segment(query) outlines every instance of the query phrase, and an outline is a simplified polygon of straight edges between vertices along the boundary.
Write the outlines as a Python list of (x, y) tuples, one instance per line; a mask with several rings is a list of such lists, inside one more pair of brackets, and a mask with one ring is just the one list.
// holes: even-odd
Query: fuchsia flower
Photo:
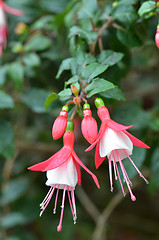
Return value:
[(134, 126), (124, 126), (115, 122), (114, 121), (110, 119), (110, 116), (108, 110), (104, 105), (104, 102), (99, 98), (95, 99), (95, 103), (98, 109), (98, 115), (102, 122), (97, 139), (96, 140), (90, 147), (85, 150), (87, 151), (91, 150), (96, 144), (95, 161), (96, 168), (97, 168), (101, 165), (105, 158), (107, 156), (109, 164), (109, 175), (110, 179), (111, 191), (113, 191), (112, 170), (112, 164), (113, 162), (115, 178), (116, 180), (118, 176), (124, 197), (125, 193), (121, 179), (118, 168), (117, 164), (118, 162), (120, 166), (122, 171), (123, 177), (123, 179), (126, 183), (130, 193), (132, 201), (136, 201), (136, 197), (133, 194), (130, 186), (131, 182), (129, 178), (122, 162), (123, 158), (128, 158), (135, 168), (139, 174), (145, 181), (147, 184), (148, 182), (139, 170), (133, 161), (130, 157), (132, 153), (133, 147), (133, 145), (136, 146), (144, 148), (150, 148), (146, 144), (142, 142), (128, 132), (126, 130)]
[(6, 48), (7, 42), (8, 26), (5, 12), (9, 12), (8, 13), (20, 16), (24, 15), (23, 14), (23, 12), (15, 9), (11, 8), (5, 4), (2, 0), (0, 0), (0, 57), (2, 54), (2, 49), (5, 48)]
[(81, 124), (81, 127), (82, 133), (85, 139), (91, 144), (96, 140), (98, 132), (98, 129), (96, 120), (92, 117), (92, 113), (90, 109), (90, 105), (86, 103), (85, 105), (84, 103), (83, 109), (84, 107), (83, 114), (84, 117)]
[(60, 138), (61, 138), (65, 131), (67, 124), (68, 110), (68, 106), (63, 106), (62, 111), (61, 111), (59, 116), (58, 116), (54, 122), (52, 130), (52, 135), (54, 140), (56, 140)]
[(73, 122), (68, 120), (66, 131), (63, 137), (63, 141), (64, 145), (63, 148), (47, 160), (33, 166), (29, 167), (29, 170), (47, 172), (47, 181), (45, 185), (50, 186), (50, 190), (40, 205), (42, 210), (39, 216), (41, 216), (44, 211), (49, 203), (54, 192), (56, 188), (57, 189), (54, 208), (54, 214), (56, 211), (57, 201), (58, 197), (59, 189), (63, 189), (62, 205), (61, 206), (62, 210), (61, 211), (61, 215), (58, 227), (57, 226), (57, 231), (61, 231), (62, 227), (62, 222), (64, 210), (64, 205), (66, 192), (67, 192), (71, 210), (72, 212), (74, 223), (76, 223), (77, 216), (76, 211), (75, 199), (74, 192), (76, 184), (81, 184), (81, 175), (80, 166), (84, 168), (92, 177), (98, 188), (100, 188), (97, 178), (80, 160), (76, 154), (73, 148), (75, 139), (73, 131)]
[(155, 36), (155, 41), (158, 48), (159, 48), (159, 26), (158, 24)]

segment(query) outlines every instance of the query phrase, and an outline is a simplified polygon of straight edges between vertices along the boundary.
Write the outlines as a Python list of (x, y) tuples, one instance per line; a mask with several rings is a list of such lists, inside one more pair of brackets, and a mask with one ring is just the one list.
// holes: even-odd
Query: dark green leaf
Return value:
[(12, 80), (17, 87), (21, 87), (23, 83), (24, 79), (24, 69), (23, 65), (19, 62), (14, 62), (10, 64), (8, 64), (7, 73), (8, 75)]
[(6, 79), (7, 65), (2, 65), (4, 66), (0, 66), (0, 86), (4, 86), (2, 85), (4, 84)]
[(51, 93), (47, 98), (44, 103), (44, 105), (46, 109), (47, 110), (54, 100), (55, 100), (59, 97), (54, 93)]
[(147, 13), (155, 9), (156, 5), (155, 1), (147, 1), (143, 3), (139, 9), (138, 12), (139, 15), (142, 16)]
[(107, 65), (111, 66), (115, 64), (120, 61), (123, 57), (123, 53), (115, 52), (111, 50), (104, 50), (98, 57), (98, 62), (103, 65)]
[(74, 26), (70, 29), (69, 38), (75, 35), (76, 35), (87, 40), (88, 43), (91, 43), (96, 40), (97, 36), (98, 36), (97, 33), (89, 31), (86, 31), (77, 26)]
[(85, 90), (86, 94), (88, 93), (87, 98), (88, 98), (94, 95), (95, 94), (106, 91), (107, 90), (111, 89), (115, 87), (112, 83), (106, 80), (99, 78), (94, 79), (88, 86), (87, 86)]
[(158, 187), (159, 187), (159, 147), (157, 148), (156, 148), (152, 156), (152, 160), (151, 165), (153, 177), (155, 180)]
[(71, 68), (71, 63), (73, 59), (74, 58), (68, 58), (64, 60), (63, 60), (59, 68), (58, 72), (56, 76), (56, 78), (59, 78), (61, 74), (64, 70), (70, 70)]
[(83, 69), (82, 74), (82, 78), (86, 79), (88, 82), (105, 71), (108, 67), (108, 65), (100, 65), (99, 63), (95, 62), (96, 63), (92, 63), (88, 65)]
[(82, 6), (78, 13), (78, 15), (80, 19), (89, 18), (93, 18), (95, 13), (96, 12), (98, 8), (97, 1), (95, 0), (83, 0), (82, 2)]
[(27, 51), (32, 51), (30, 50), (37, 51), (41, 51), (47, 49), (51, 44), (51, 40), (47, 37), (40, 34), (33, 36), (27, 43), (24, 47), (24, 50)]
[(58, 95), (58, 96), (61, 101), (65, 101), (65, 100), (69, 99), (72, 94), (72, 92), (70, 88), (69, 88), (62, 90)]
[(137, 36), (133, 31), (126, 31), (126, 32), (121, 30), (117, 30), (117, 36), (118, 38), (125, 46), (130, 47), (139, 47), (141, 45), (141, 41), (140, 40)]
[(99, 93), (100, 95), (101, 96), (105, 98), (109, 98), (114, 99), (120, 101), (120, 100), (124, 101), (125, 99), (123, 92), (118, 88), (112, 88), (114, 89), (110, 89), (109, 91)]
[(70, 0), (59, 0), (61, 1), (53, 0), (44, 0), (46, 1), (40, 0), (40, 5), (45, 9), (50, 12), (50, 11), (54, 13), (60, 13), (64, 11), (67, 6), (67, 5), (69, 1)]
[(13, 108), (14, 107), (14, 103), (12, 98), (6, 93), (4, 91), (0, 90), (0, 109), (9, 108)]
[(30, 54), (25, 55), (23, 58), (24, 63), (29, 66), (34, 67), (35, 67), (39, 66), (41, 61), (40, 62), (40, 58), (37, 54), (33, 53), (28, 53)]
[(51, 93), (52, 92), (41, 89), (37, 88), (33, 88), (28, 90), (27, 90), (23, 93), (21, 97), (21, 101), (25, 104), (33, 111), (37, 113), (42, 113), (46, 112), (46, 110), (44, 106), (44, 103), (46, 99)]
[(78, 76), (76, 75), (72, 77), (66, 82), (66, 86), (70, 84), (75, 83), (78, 81)]

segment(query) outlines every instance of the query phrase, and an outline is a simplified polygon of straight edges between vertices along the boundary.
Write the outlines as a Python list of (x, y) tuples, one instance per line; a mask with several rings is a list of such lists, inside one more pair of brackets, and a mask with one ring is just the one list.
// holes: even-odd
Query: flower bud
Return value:
[(79, 105), (81, 103), (81, 99), (78, 97), (74, 97), (73, 100), (74, 104)]
[(67, 124), (68, 110), (68, 106), (63, 106), (62, 110), (59, 115), (54, 122), (52, 129), (52, 135), (54, 140), (56, 140), (60, 138), (64, 133), (66, 129)]
[(158, 48), (159, 48), (159, 26), (158, 24), (155, 37), (155, 41)]
[(72, 92), (77, 98), (79, 91), (75, 85), (73, 85), (72, 88)]
[(98, 132), (98, 129), (96, 120), (92, 117), (92, 113), (90, 109), (90, 105), (86, 103), (83, 108), (84, 108), (83, 113), (84, 118), (83, 119), (81, 125), (81, 127), (82, 133), (85, 139), (91, 144), (96, 140)]

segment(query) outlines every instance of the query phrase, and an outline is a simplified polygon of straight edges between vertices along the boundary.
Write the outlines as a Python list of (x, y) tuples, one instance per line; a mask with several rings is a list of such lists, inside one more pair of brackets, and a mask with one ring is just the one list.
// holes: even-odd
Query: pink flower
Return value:
[(96, 140), (98, 132), (98, 129), (96, 120), (92, 117), (92, 113), (90, 109), (90, 105), (86, 103), (83, 108), (84, 108), (83, 113), (84, 118), (83, 119), (81, 125), (81, 127), (82, 133), (85, 139), (91, 144)]
[(97, 168), (101, 165), (105, 158), (107, 156), (109, 164), (109, 175), (110, 179), (111, 191), (113, 191), (112, 170), (112, 164), (113, 162), (115, 179), (117, 180), (117, 176), (118, 176), (124, 197), (125, 193), (121, 179), (118, 168), (117, 163), (120, 165), (122, 171), (123, 179), (126, 183), (130, 193), (132, 201), (136, 201), (136, 197), (133, 194), (130, 186), (131, 182), (129, 178), (122, 162), (123, 158), (128, 158), (135, 168), (139, 174), (145, 181), (147, 184), (148, 182), (139, 170), (133, 161), (130, 157), (132, 153), (133, 147), (133, 145), (136, 146), (144, 148), (150, 148), (146, 144), (142, 142), (128, 132), (126, 130), (132, 127), (133, 126), (124, 126), (115, 122), (112, 120), (110, 118), (108, 110), (104, 105), (102, 99), (98, 98), (95, 101), (95, 103), (98, 108), (98, 115), (102, 122), (97, 139), (96, 140), (90, 147), (85, 150), (87, 151), (91, 150), (96, 144), (95, 161), (96, 168)]
[(62, 111), (61, 111), (59, 116), (58, 116), (54, 122), (52, 130), (52, 135), (54, 140), (56, 140), (60, 138), (61, 138), (65, 131), (67, 124), (68, 110), (68, 106), (63, 106)]
[(158, 48), (159, 48), (159, 26), (158, 24), (155, 36), (155, 41)]
[(68, 120), (66, 131), (63, 137), (63, 141), (64, 145), (63, 148), (47, 160), (33, 166), (29, 167), (29, 170), (46, 172), (47, 177), (46, 186), (50, 186), (50, 190), (40, 205), (42, 210), (39, 216), (41, 216), (44, 211), (49, 203), (54, 192), (56, 188), (57, 189), (54, 208), (54, 214), (56, 211), (57, 201), (58, 197), (59, 189), (63, 189), (62, 205), (61, 206), (62, 210), (61, 211), (61, 215), (58, 227), (57, 226), (57, 231), (61, 231), (62, 227), (62, 222), (64, 210), (64, 205), (66, 192), (67, 192), (71, 210), (73, 217), (74, 223), (76, 223), (77, 216), (76, 211), (75, 198), (74, 193), (75, 187), (77, 183), (81, 186), (81, 175), (80, 166), (84, 168), (92, 177), (98, 188), (100, 188), (97, 178), (80, 160), (76, 154), (73, 148), (75, 139), (73, 131), (73, 122)]
[(5, 48), (6, 48), (7, 44), (7, 37), (8, 31), (8, 27), (5, 11), (11, 14), (17, 15), (19, 16), (23, 15), (23, 12), (15, 9), (11, 8), (5, 4), (2, 0), (0, 0), (0, 57), (2, 54), (2, 49)]

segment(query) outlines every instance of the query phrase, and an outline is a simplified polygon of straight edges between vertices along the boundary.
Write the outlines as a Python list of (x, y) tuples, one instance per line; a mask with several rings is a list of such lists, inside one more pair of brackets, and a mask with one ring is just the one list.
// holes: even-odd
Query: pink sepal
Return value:
[(95, 119), (93, 117), (89, 116), (88, 116), (84, 118), (83, 119), (81, 125), (81, 127), (82, 133), (85, 139), (91, 144), (97, 139), (98, 131), (97, 123)]
[(7, 12), (11, 14), (19, 16), (23, 16), (24, 14), (24, 12), (16, 9), (14, 9), (10, 7), (3, 2), (2, 3), (2, 8)]
[(96, 176), (83, 164), (74, 151), (73, 149), (72, 154), (77, 163), (85, 170), (91, 175), (94, 181), (98, 188), (100, 188), (98, 180)]
[(129, 126), (125, 126), (118, 123), (110, 119), (109, 120), (105, 120), (105, 122), (109, 128), (113, 129), (115, 131), (121, 131), (129, 129), (133, 127), (133, 125)]
[(78, 181), (78, 185), (81, 185), (81, 172), (79, 164), (75, 161), (77, 160), (74, 160), (74, 163), (77, 171)]
[(67, 161), (71, 154), (71, 148), (65, 147), (65, 146), (55, 154), (49, 158), (49, 159), (42, 162), (38, 164), (32, 166), (28, 168), (29, 170), (36, 171), (41, 171), (43, 172), (51, 170), (56, 168), (60, 166), (66, 161)]
[(106, 126), (105, 122), (102, 122), (98, 135), (96, 141), (85, 150), (86, 152), (92, 150), (98, 142), (102, 136), (105, 130), (106, 130)]
[(97, 169), (101, 164), (102, 164), (105, 159), (105, 157), (101, 157), (99, 153), (99, 142), (98, 142), (96, 147), (95, 156), (95, 165)]
[(133, 145), (138, 147), (145, 148), (149, 149), (150, 147), (137, 138), (132, 135), (128, 132), (127, 131), (123, 131), (130, 139), (132, 141)]

